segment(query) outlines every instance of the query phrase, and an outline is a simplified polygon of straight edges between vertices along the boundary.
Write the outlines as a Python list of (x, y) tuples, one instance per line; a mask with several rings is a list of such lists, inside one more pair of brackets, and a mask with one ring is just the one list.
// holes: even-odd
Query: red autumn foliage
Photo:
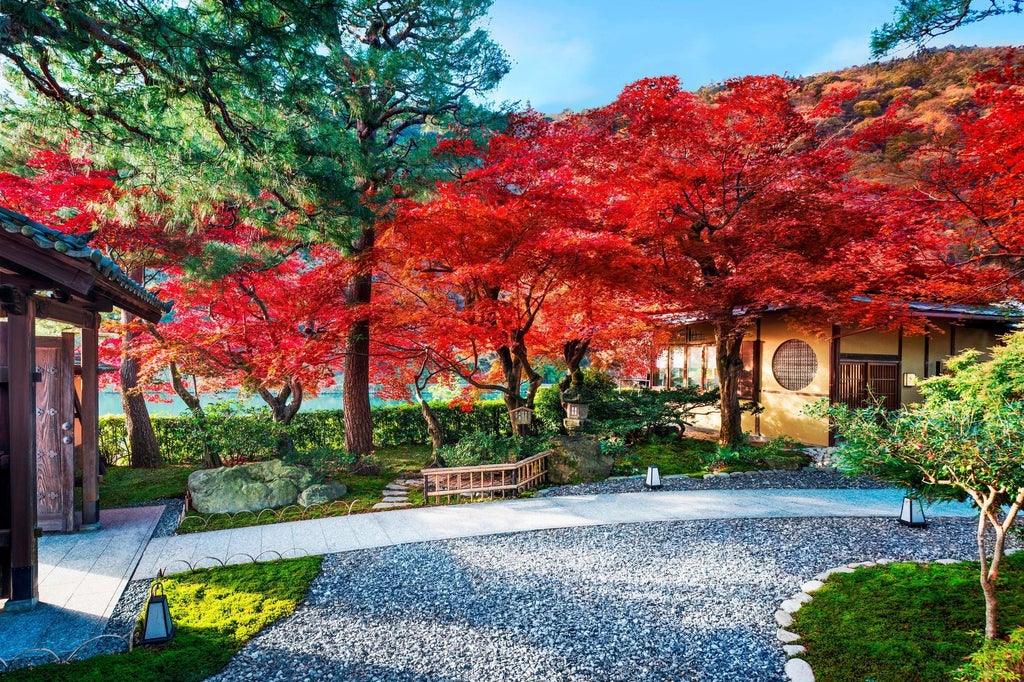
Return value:
[(515, 118), (505, 133), (494, 137), (483, 152), (479, 166), (453, 181), (439, 186), (435, 196), (425, 204), (406, 204), (378, 241), (381, 259), (388, 263), (382, 283), (389, 302), (383, 327), (403, 331), (404, 342), (392, 336), (391, 344), (428, 359), (428, 364), (454, 374), (479, 390), (501, 392), (509, 411), (530, 406), (541, 383), (537, 360), (560, 358), (564, 344), (572, 339), (590, 339), (608, 333), (630, 317), (628, 309), (618, 303), (638, 271), (626, 241), (613, 231), (601, 229), (595, 199), (601, 195), (593, 177), (574, 165), (591, 160), (594, 141), (585, 119), (573, 118), (552, 124), (533, 114)]
[(946, 259), (951, 240), (898, 189), (860, 181), (851, 174), (852, 148), (865, 142), (863, 137), (820, 136), (814, 112), (804, 115), (793, 105), (794, 85), (780, 77), (750, 77), (729, 81), (716, 92), (702, 95), (682, 91), (676, 78), (646, 79), (627, 87), (618, 100), (598, 114), (615, 133), (603, 151), (617, 167), (618, 189), (608, 209), (608, 222), (619, 225), (646, 262), (651, 294), (671, 312), (711, 322), (716, 334), (718, 371), (722, 392), (722, 444), (732, 445), (741, 438), (737, 392), (742, 337), (754, 320), (768, 310), (786, 308), (836, 319), (851, 318), (871, 324), (913, 324), (905, 302), (927, 292), (932, 300), (944, 300), (970, 282), (969, 275)]

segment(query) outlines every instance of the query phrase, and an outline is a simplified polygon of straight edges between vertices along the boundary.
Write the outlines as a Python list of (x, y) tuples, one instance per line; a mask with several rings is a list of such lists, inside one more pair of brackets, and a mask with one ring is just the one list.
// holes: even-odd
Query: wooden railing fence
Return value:
[(458, 467), (436, 468), (425, 469), (420, 472), (424, 478), (424, 504), (430, 504), (431, 499), (443, 497), (448, 501), (453, 497), (461, 496), (469, 498), (484, 497), (491, 499), (499, 495), (503, 498), (510, 493), (517, 494), (536, 488), (547, 480), (547, 459), (550, 452), (543, 452), (515, 463)]

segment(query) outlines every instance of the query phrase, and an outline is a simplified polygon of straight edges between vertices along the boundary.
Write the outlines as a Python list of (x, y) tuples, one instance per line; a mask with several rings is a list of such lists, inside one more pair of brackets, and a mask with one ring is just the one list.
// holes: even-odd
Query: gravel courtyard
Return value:
[(398, 546), (328, 556), (304, 607), (255, 638), (214, 680), (343, 680), (355, 682), (428, 681), (436, 682), (733, 680), (751, 682), (784, 680), (784, 656), (775, 636), (774, 612), (779, 602), (820, 571), (843, 563), (882, 558), (928, 560), (974, 556), (972, 519), (938, 519), (923, 530), (903, 528), (892, 519), (827, 519), (750, 519), (648, 523), (563, 529)]

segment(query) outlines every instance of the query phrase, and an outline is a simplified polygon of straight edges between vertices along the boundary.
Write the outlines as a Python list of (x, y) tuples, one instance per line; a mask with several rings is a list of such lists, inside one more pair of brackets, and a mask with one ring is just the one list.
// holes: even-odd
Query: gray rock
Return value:
[(810, 594), (819, 590), (824, 586), (824, 582), (817, 580), (812, 580), (806, 582), (801, 585), (801, 590), (805, 593)]
[(801, 636), (796, 633), (781, 628), (777, 630), (776, 636), (778, 640), (786, 644), (795, 642), (799, 640)]
[(791, 614), (785, 611), (780, 610), (775, 613), (775, 619), (778, 625), (782, 628), (786, 628), (790, 627), (793, 623), (793, 618)]
[(263, 462), (195, 471), (189, 476), (188, 487), (193, 507), (201, 513), (232, 513), (278, 507), (296, 503), (300, 492), (313, 484), (315, 476), (312, 470), (304, 467), (285, 465), (278, 459)]
[(783, 650), (784, 650), (787, 656), (797, 656), (801, 654), (806, 652), (806, 647), (799, 645), (788, 644), (783, 646)]
[(614, 457), (603, 453), (595, 436), (554, 436), (550, 442), (550, 454), (548, 458), (548, 480), (555, 485), (578, 483), (585, 483), (603, 480), (610, 474)]
[(815, 682), (815, 677), (813, 671), (808, 663), (802, 659), (796, 658), (792, 658), (785, 664), (785, 671), (788, 677), (791, 682)]
[(793, 599), (787, 599), (782, 602), (780, 606), (781, 610), (791, 614), (797, 612), (802, 606), (804, 603)]
[(312, 505), (325, 504), (341, 498), (347, 493), (347, 488), (344, 484), (332, 481), (327, 483), (315, 484), (305, 489), (298, 495), (297, 500), (298, 504), (307, 507)]

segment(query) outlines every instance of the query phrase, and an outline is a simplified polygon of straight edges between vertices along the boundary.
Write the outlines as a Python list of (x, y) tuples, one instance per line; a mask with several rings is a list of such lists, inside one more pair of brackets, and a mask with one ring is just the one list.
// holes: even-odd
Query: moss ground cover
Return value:
[(135, 469), (125, 466), (108, 466), (100, 486), (100, 498), (103, 508), (115, 508), (136, 505), (163, 498), (184, 498), (188, 475), (200, 467), (196, 465), (170, 465), (155, 469)]
[(617, 475), (644, 473), (649, 465), (656, 465), (663, 476), (681, 474), (696, 476), (715, 471), (749, 470), (779, 468), (799, 469), (810, 460), (801, 452), (787, 452), (774, 447), (747, 446), (735, 453), (722, 453), (714, 442), (689, 438), (666, 442), (655, 441), (631, 446), (628, 452), (614, 462), (613, 473)]
[(190, 682), (202, 680), (220, 670), (245, 643), (266, 626), (292, 613), (305, 598), (309, 585), (319, 570), (322, 557), (305, 557), (274, 562), (218, 567), (170, 577), (163, 582), (177, 630), (169, 643), (152, 647), (138, 647), (128, 653), (99, 656), (66, 664), (49, 665), (11, 672), (2, 678), (7, 682), (126, 682), (131, 681), (162, 682)]
[[(798, 612), (792, 630), (800, 633), (808, 650), (804, 656), (814, 669), (817, 679), (833, 682), (935, 682), (951, 680), (964, 659), (983, 645), (984, 604), (978, 580), (978, 563), (966, 562), (951, 565), (902, 563), (856, 570), (853, 574), (834, 574), (809, 604)], [(1024, 552), (1007, 557), (999, 578), (1000, 620), (1004, 632), (1024, 625)]]

